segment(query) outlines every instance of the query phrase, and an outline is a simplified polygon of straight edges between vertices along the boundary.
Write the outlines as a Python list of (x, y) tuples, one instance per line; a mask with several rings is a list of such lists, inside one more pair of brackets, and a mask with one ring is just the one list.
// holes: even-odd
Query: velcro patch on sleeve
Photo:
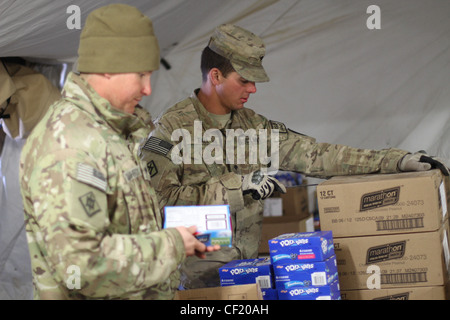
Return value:
[(102, 173), (96, 169), (89, 165), (82, 163), (78, 163), (77, 170), (77, 180), (92, 186), (102, 191), (106, 192), (106, 190), (107, 184), (106, 179)]
[(125, 172), (124, 171), (124, 176), (128, 183), (137, 178), (141, 176), (142, 175), (140, 170), (137, 166), (133, 168)]
[(174, 146), (170, 143), (156, 137), (151, 136), (146, 142), (142, 148), (148, 151), (149, 151), (161, 154), (165, 156), (167, 156), (167, 155), (173, 147)]
[(271, 120), (269, 121), (271, 129), (278, 129), (280, 134), (285, 134), (287, 133), (287, 129), (284, 123), (279, 122)]

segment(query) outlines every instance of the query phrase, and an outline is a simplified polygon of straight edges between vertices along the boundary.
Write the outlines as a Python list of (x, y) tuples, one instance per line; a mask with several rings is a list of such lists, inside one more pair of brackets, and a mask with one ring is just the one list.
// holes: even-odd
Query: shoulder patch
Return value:
[(147, 164), (147, 168), (148, 172), (152, 178), (158, 174), (158, 170), (156, 165), (154, 161), (152, 160)]
[(278, 129), (279, 131), (279, 133), (285, 134), (287, 133), (287, 129), (285, 125), (285, 124), (276, 121), (270, 120), (269, 122), (271, 129)]
[(173, 147), (174, 146), (170, 143), (156, 137), (151, 136), (142, 147), (143, 149), (148, 151), (158, 153), (167, 156), (167, 155)]
[(77, 175), (76, 179), (81, 182), (83, 182), (92, 186), (99, 189), (100, 190), (106, 192), (106, 187), (107, 185), (106, 180), (104, 176), (101, 172), (89, 165), (82, 163), (78, 163), (77, 170)]
[(97, 213), (101, 211), (100, 207), (97, 202), (94, 193), (91, 191), (80, 197), (79, 196), (79, 201), (80, 201), (86, 214), (90, 217), (94, 216)]

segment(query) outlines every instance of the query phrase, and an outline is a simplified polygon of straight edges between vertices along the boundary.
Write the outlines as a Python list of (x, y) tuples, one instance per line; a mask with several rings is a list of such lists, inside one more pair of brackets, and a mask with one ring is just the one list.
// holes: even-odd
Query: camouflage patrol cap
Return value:
[(157, 70), (159, 66), (160, 55), (158, 42), (153, 29), (152, 21), (133, 6), (122, 4), (113, 4), (101, 7), (91, 12), (88, 16), (84, 27), (80, 36), (80, 42), (78, 52), (78, 71), (90, 73), (116, 73), (141, 72)]
[(249, 31), (237, 26), (229, 24), (225, 24), (216, 28), (208, 43), (209, 48), (216, 53), (230, 60), (233, 67), (238, 74), (247, 80), (257, 82), (268, 82), (269, 78), (262, 65), (262, 60), (265, 54), (265, 46), (261, 38)]

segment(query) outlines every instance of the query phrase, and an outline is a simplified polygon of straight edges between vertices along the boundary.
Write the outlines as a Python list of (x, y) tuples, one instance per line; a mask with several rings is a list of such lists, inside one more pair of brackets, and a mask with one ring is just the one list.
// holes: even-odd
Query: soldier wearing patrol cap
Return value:
[[(278, 169), (298, 172), (311, 176), (325, 178), (338, 175), (377, 173), (389, 173), (403, 171), (428, 170), (433, 166), (440, 166), (440, 162), (430, 157), (393, 148), (377, 151), (316, 142), (314, 138), (294, 132), (281, 123), (267, 119), (244, 106), (250, 95), (256, 92), (255, 83), (270, 81), (262, 65), (265, 49), (263, 41), (256, 35), (240, 27), (228, 24), (217, 27), (202, 54), (201, 66), (202, 74), (202, 85), (187, 98), (167, 110), (156, 122), (156, 128), (148, 139), (158, 142), (164, 141), (166, 148), (162, 151), (151, 147), (142, 149), (141, 158), (149, 163), (153, 183), (158, 195), (160, 206), (173, 205), (229, 204), (232, 212), (233, 247), (206, 254), (208, 259), (201, 261), (193, 257), (188, 258), (182, 268), (182, 284), (186, 289), (219, 285), (218, 268), (231, 260), (257, 258), (262, 222), (263, 200), (276, 189), (284, 190), (275, 179), (261, 173), (264, 168), (263, 162), (253, 163), (249, 160), (249, 147), (246, 148), (246, 162), (242, 164), (224, 161), (220, 163), (186, 161), (179, 163), (172, 161), (176, 142), (171, 140), (173, 132), (182, 128), (193, 135), (196, 121), (201, 121), (203, 133), (211, 129), (219, 129), (225, 137), (229, 130), (241, 128), (245, 131), (250, 129), (267, 130), (267, 149), (271, 148), (272, 141), (278, 141)], [(279, 134), (276, 140), (270, 138), (275, 134)], [(203, 142), (203, 151), (209, 146)], [(226, 156), (227, 147), (224, 143), (223, 148)], [(442, 167), (443, 171), (448, 174), (447, 168)]]
[(156, 194), (150, 183), (150, 179), (136, 155), (138, 143), (150, 133), (150, 116), (137, 104), (142, 97), (151, 93), (150, 74), (159, 67), (159, 53), (158, 42), (153, 32), (152, 22), (137, 9), (128, 5), (116, 4), (99, 8), (90, 13), (80, 37), (78, 68), (80, 74), (70, 73), (62, 91), (63, 98), (52, 105), (42, 120), (35, 128), (24, 146), (20, 166), (20, 180), (25, 212), (26, 228), (32, 264), (35, 299), (172, 299), (179, 284), (178, 267), (188, 256), (219, 248), (206, 247), (192, 235), (197, 229), (181, 227), (163, 230)]

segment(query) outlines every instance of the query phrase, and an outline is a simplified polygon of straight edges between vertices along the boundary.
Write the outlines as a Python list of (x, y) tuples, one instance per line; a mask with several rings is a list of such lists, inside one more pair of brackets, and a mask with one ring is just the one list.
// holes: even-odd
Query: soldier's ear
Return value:
[(216, 68), (212, 68), (209, 72), (208, 76), (213, 85), (219, 85), (222, 81), (223, 76), (220, 70)]

